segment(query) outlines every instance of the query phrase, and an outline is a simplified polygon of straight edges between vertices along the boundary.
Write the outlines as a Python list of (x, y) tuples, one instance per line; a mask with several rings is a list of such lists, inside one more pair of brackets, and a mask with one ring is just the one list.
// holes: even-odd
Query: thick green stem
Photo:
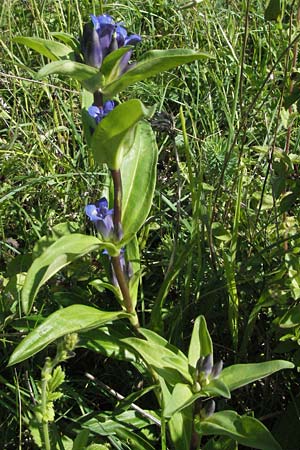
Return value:
[(140, 327), (139, 322), (135, 309), (133, 305), (128, 286), (127, 281), (121, 266), (120, 260), (120, 256), (116, 256), (111, 258), (112, 265), (114, 270), (117, 281), (122, 294), (124, 305), (127, 312), (133, 315), (130, 320), (132, 324), (136, 329)]

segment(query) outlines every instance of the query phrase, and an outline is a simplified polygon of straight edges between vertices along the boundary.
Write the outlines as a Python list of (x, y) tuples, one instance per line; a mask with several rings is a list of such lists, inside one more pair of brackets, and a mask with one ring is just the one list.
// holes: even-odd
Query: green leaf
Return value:
[(231, 391), (268, 376), (280, 370), (285, 369), (291, 369), (295, 366), (290, 362), (282, 360), (275, 360), (261, 363), (245, 364), (241, 364), (233, 365), (224, 369), (223, 370), (220, 375), (219, 380), (223, 381), (228, 387), (230, 391)]
[(103, 242), (95, 237), (75, 233), (63, 236), (44, 251), (39, 257), (35, 259), (28, 272), (26, 278), (22, 292), (22, 305), (24, 313), (28, 314), (32, 307), (35, 298), (41, 286), (62, 268), (66, 266), (79, 257), (94, 250), (99, 249), (103, 246)]
[(18, 36), (13, 39), (14, 42), (25, 45), (29, 47), (53, 61), (56, 61), (62, 58), (69, 59), (74, 59), (74, 53), (73, 49), (66, 45), (56, 41), (52, 40), (48, 40), (36, 37), (26, 37)]
[(238, 450), (238, 447), (236, 441), (235, 441), (230, 438), (225, 437), (227, 436), (221, 436), (221, 437), (215, 440), (216, 439), (210, 439), (207, 444), (203, 447), (203, 450)]
[(168, 425), (172, 442), (176, 450), (190, 450), (191, 446), (192, 429), (193, 421), (193, 411), (192, 407), (188, 407), (182, 411), (173, 415), (171, 419), (169, 420)]
[(89, 430), (86, 429), (79, 432), (76, 437), (73, 444), (72, 450), (84, 450), (88, 444)]
[(199, 52), (188, 49), (172, 49), (170, 50), (154, 50), (146, 52), (142, 60), (141, 60), (117, 80), (103, 86), (102, 91), (107, 98), (111, 98), (121, 91), (125, 89), (136, 82), (145, 80), (145, 79), (167, 70), (174, 68), (180, 65), (192, 62), (201, 59), (212, 58), (212, 56), (204, 52)]
[(94, 92), (101, 87), (103, 80), (103, 75), (95, 68), (78, 62), (61, 60), (49, 63), (37, 72), (37, 78), (40, 79), (52, 74), (60, 74), (68, 76), (82, 83), (83, 87), (90, 92)]
[(190, 402), (193, 397), (194, 396), (190, 386), (186, 384), (181, 383), (177, 383), (175, 386), (171, 395), (163, 410), (163, 416), (167, 418), (170, 417), (184, 407), (185, 404), (190, 404)]
[(242, 445), (256, 449), (267, 450), (282, 450), (281, 447), (266, 427), (259, 421), (253, 417), (245, 416), (240, 416), (234, 411), (223, 411), (217, 413), (205, 420), (201, 421), (198, 419), (195, 420), (195, 431), (202, 435), (220, 435), (227, 436), (237, 441)]
[(127, 338), (122, 340), (125, 343), (131, 346), (143, 358), (147, 365), (149, 365), (162, 377), (170, 384), (174, 385), (177, 383), (183, 383), (185, 382), (192, 383), (192, 379), (188, 371), (188, 361), (184, 354), (174, 347), (168, 348), (155, 342), (154, 340), (148, 341), (136, 338)]
[(198, 393), (194, 394), (190, 386), (186, 384), (176, 384), (172, 393), (165, 403), (166, 405), (164, 412), (164, 417), (169, 417), (174, 414), (182, 410), (195, 403), (197, 399), (205, 397), (215, 397), (220, 396), (226, 398), (231, 398), (230, 392), (227, 387), (222, 381), (218, 380), (213, 380), (203, 389)]
[(122, 222), (124, 235), (122, 241), (123, 245), (132, 239), (132, 238), (142, 226), (147, 218), (152, 205), (153, 198), (156, 181), (157, 162), (158, 152), (155, 138), (150, 125), (145, 122), (141, 122), (137, 125), (134, 143), (130, 151), (123, 160), (121, 167), (121, 171), (123, 187)]
[(125, 332), (129, 333), (129, 330), (125, 329), (123, 333), (119, 331), (115, 323), (113, 327), (103, 327), (100, 329), (92, 330), (87, 332), (82, 335), (78, 345), (79, 347), (83, 347), (102, 354), (109, 358), (111, 358), (129, 361), (136, 362), (138, 357), (137, 357), (136, 353), (132, 351), (130, 347), (120, 340), (124, 337)]
[(300, 323), (300, 305), (298, 304), (286, 312), (283, 316), (279, 321), (279, 326), (282, 328), (292, 328), (298, 326)]
[(105, 57), (101, 67), (101, 73), (104, 75), (105, 79), (105, 84), (109, 84), (107, 83), (112, 81), (119, 76), (119, 70), (120, 72), (119, 66), (120, 62), (124, 55), (125, 54), (130, 50), (131, 46), (124, 46), (112, 52)]
[(43, 349), (57, 339), (67, 334), (86, 331), (100, 327), (107, 323), (120, 318), (129, 317), (129, 315), (121, 311), (113, 312), (102, 311), (95, 308), (84, 305), (77, 304), (59, 310), (50, 315), (45, 321), (26, 336), (14, 351), (9, 360), (9, 366), (20, 362), (32, 356)]
[[(135, 126), (140, 119), (151, 115), (151, 110), (147, 109), (139, 99), (133, 99), (119, 105), (108, 114), (97, 126), (91, 140), (91, 146), (95, 160), (100, 164), (106, 163), (110, 169), (119, 170), (122, 163), (123, 158), (132, 146), (135, 136)], [(135, 174), (131, 174), (133, 178)]]
[(189, 348), (188, 357), (189, 364), (195, 369), (198, 361), (201, 356), (206, 356), (213, 353), (213, 347), (211, 338), (208, 331), (206, 322), (204, 316), (198, 316), (194, 323), (192, 335)]
[(281, 0), (270, 0), (267, 7), (265, 11), (265, 20), (270, 21), (279, 21), (281, 18), (282, 11), (281, 8)]

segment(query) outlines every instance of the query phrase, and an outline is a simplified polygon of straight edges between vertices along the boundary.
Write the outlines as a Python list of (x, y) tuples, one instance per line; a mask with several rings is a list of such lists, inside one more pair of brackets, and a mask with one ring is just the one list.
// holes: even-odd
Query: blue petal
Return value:
[(133, 34), (129, 36), (125, 39), (125, 41), (124, 45), (135, 45), (142, 41), (141, 35)]
[(101, 15), (97, 16), (98, 23), (101, 25), (110, 24), (114, 24), (114, 22), (113, 18), (109, 15), (103, 14), (105, 15)]
[(96, 202), (96, 204), (97, 208), (102, 209), (104, 208), (106, 211), (107, 213), (108, 207), (108, 202), (106, 198), (107, 197), (102, 197), (101, 199)]
[(90, 218), (91, 221), (98, 221), (99, 219), (97, 209), (95, 205), (94, 204), (90, 204), (85, 207), (85, 211), (86, 215)]
[(100, 113), (100, 111), (98, 107), (93, 105), (88, 108), (88, 112), (91, 117), (96, 118)]
[(127, 30), (122, 26), (118, 24), (116, 28), (117, 38), (119, 48), (120, 46), (121, 48), (124, 44), (127, 37)]
[(120, 61), (119, 66), (119, 73), (122, 74), (127, 70), (130, 68), (130, 64), (129, 66), (128, 63), (132, 54), (132, 50), (130, 50), (124, 54)]
[(114, 101), (108, 100), (110, 101), (106, 101), (103, 106), (104, 115), (106, 115), (113, 110), (115, 106)]
[(101, 233), (102, 237), (105, 239), (109, 238), (112, 233), (114, 228), (112, 215), (105, 215), (107, 216), (103, 219), (98, 220), (96, 223), (97, 230)]

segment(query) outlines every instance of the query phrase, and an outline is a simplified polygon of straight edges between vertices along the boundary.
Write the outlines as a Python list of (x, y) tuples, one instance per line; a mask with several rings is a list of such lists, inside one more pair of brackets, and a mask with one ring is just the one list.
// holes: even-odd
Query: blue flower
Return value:
[(115, 105), (113, 101), (109, 100), (104, 103), (103, 107), (100, 107), (92, 105), (92, 106), (88, 108), (88, 112), (91, 117), (95, 119), (96, 124), (98, 124), (107, 114), (113, 110)]
[(113, 209), (109, 210), (108, 207), (108, 200), (104, 197), (98, 201), (94, 204), (90, 204), (85, 207), (85, 211), (90, 220), (94, 222), (97, 230), (101, 234), (104, 239), (109, 239), (112, 235), (114, 230), (113, 217)]
[[(115, 23), (112, 17), (108, 15), (99, 15), (101, 16), (90, 15), (92, 23), (85, 24), (81, 41), (81, 47), (85, 62), (87, 64), (100, 69), (103, 61), (106, 56), (113, 51), (123, 46), (135, 45), (141, 41), (141, 36), (134, 34), (128, 35), (126, 28), (120, 23)], [(131, 56), (132, 51), (130, 50), (122, 57), (120, 64), (120, 74), (127, 70), (128, 66), (128, 62)]]

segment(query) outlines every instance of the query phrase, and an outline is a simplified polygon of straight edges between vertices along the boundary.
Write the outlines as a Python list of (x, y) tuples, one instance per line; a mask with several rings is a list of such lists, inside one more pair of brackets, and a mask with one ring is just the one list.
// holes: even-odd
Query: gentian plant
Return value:
[[(112, 289), (122, 307), (109, 312), (81, 304), (68, 306), (53, 313), (25, 337), (12, 354), (8, 364), (13, 365), (31, 357), (52, 343), (58, 341), (57, 357), (47, 359), (42, 372), (41, 397), (35, 412), (35, 418), (40, 424), (42, 447), (47, 450), (58, 448), (57, 433), (49, 434), (49, 424), (54, 422), (54, 401), (60, 394), (56, 392), (64, 377), (59, 363), (65, 361), (84, 340), (83, 332), (93, 332), (97, 339), (104, 335), (107, 343), (112, 335), (102, 327), (113, 326), (113, 322), (120, 319), (129, 319), (132, 330), (125, 339), (111, 338), (117, 354), (129, 355), (153, 385), (159, 407), (155, 418), (147, 416), (161, 427), (161, 449), (172, 448), (180, 450), (200, 449), (202, 436), (214, 435), (253, 448), (268, 450), (281, 450), (279, 445), (262, 423), (251, 417), (238, 415), (234, 410), (217, 411), (215, 398), (222, 396), (229, 400), (232, 391), (251, 382), (284, 368), (289, 368), (293, 365), (284, 361), (229, 366), (224, 369), (221, 361), (213, 362), (213, 345), (203, 316), (196, 318), (187, 356), (152, 330), (141, 328), (136, 307), (138, 299), (139, 253), (137, 234), (146, 221), (152, 204), (156, 179), (157, 148), (154, 134), (148, 120), (155, 110), (146, 106), (138, 99), (130, 99), (122, 103), (120, 93), (135, 83), (182, 64), (212, 57), (206, 53), (187, 49), (147, 51), (139, 61), (130, 63), (134, 46), (142, 41), (139, 35), (129, 34), (123, 23), (117, 22), (108, 14), (98, 16), (91, 15), (90, 20), (84, 27), (80, 42), (69, 36), (70, 46), (57, 41), (26, 37), (18, 37), (14, 40), (37, 50), (52, 61), (40, 70), (37, 76), (41, 79), (54, 73), (73, 78), (81, 83), (83, 125), (87, 142), (96, 163), (108, 167), (112, 182), (111, 198), (90, 199), (85, 209), (86, 214), (95, 227), (97, 236), (89, 236), (78, 233), (66, 233), (57, 239), (36, 258), (27, 273), (22, 290), (22, 306), (24, 314), (29, 315), (41, 286), (62, 268), (93, 251), (107, 254), (112, 267)], [(99, 429), (89, 417), (81, 421), (84, 429), (92, 429), (102, 436), (109, 434), (104, 421)], [(85, 434), (78, 434), (71, 449), (85, 449), (88, 439)], [(125, 436), (136, 444), (131, 448), (141, 448), (141, 438), (127, 430)], [(85, 338), (85, 346), (90, 349), (92, 340)], [(213, 449), (213, 440), (202, 449)], [(145, 444), (146, 449), (154, 448)], [(64, 448), (61, 440), (59, 448)]]

